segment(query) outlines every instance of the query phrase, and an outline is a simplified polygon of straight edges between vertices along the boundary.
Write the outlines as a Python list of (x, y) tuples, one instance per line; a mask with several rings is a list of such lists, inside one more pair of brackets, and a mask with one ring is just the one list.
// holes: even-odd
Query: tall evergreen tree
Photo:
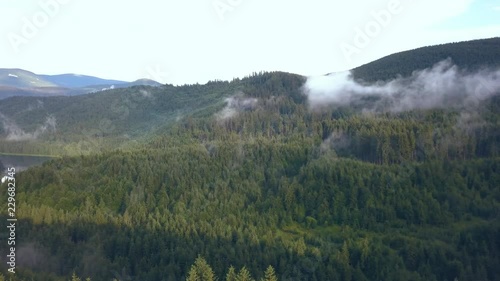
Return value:
[(272, 266), (268, 266), (264, 274), (264, 278), (260, 280), (263, 281), (278, 281), (278, 277), (277, 279), (276, 274), (274, 268)]
[(215, 281), (216, 279), (215, 275), (212, 269), (205, 259), (200, 256), (194, 261), (196, 262), (192, 265), (188, 274), (187, 281)]

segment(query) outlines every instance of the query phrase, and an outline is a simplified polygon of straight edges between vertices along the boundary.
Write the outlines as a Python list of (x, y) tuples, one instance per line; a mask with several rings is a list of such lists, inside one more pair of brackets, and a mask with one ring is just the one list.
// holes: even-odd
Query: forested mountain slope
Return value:
[[(216, 81), (203, 85), (154, 88), (142, 87), (104, 92), (83, 97), (36, 99), (13, 98), (0, 105), (4, 126), (14, 123), (26, 132), (37, 132), (32, 122), (51, 116), (57, 120), (55, 130), (47, 124), (45, 132), (30, 140), (1, 142), (2, 148), (59, 151), (53, 143), (64, 146), (66, 154), (85, 154), (53, 160), (16, 175), (18, 211), (18, 280), (68, 280), (72, 273), (97, 280), (196, 280), (196, 272), (207, 273), (201, 280), (213, 280), (210, 269), (219, 280), (234, 280), (235, 272), (250, 275), (256, 280), (270, 276), (270, 265), (281, 280), (500, 280), (500, 129), (500, 93), (492, 92), (473, 102), (452, 106), (429, 107), (395, 111), (384, 107), (368, 110), (370, 103), (380, 102), (377, 96), (364, 95), (352, 102), (311, 107), (310, 96), (304, 93), (306, 78), (288, 73), (275, 72), (256, 74), (229, 82)], [(81, 132), (101, 120), (109, 128), (88, 136)], [(114, 104), (119, 110), (109, 112), (107, 104)], [(31, 103), (31, 112), (20, 112)], [(3, 136), (7, 138), (10, 133), (4, 129)], [(3, 243), (0, 252), (8, 251)], [(7, 188), (0, 188), (5, 196)]]
[[(0, 102), (0, 151), (4, 152), (65, 155), (74, 155), (110, 149), (125, 145), (131, 141), (139, 140), (173, 124), (186, 117), (211, 117), (224, 108), (227, 103), (226, 99), (258, 86), (256, 78), (247, 78), (230, 82), (218, 81), (210, 82), (204, 85), (188, 85), (175, 87), (171, 85), (160, 87), (137, 86), (125, 89), (117, 89), (104, 92), (72, 97), (53, 97), (49, 98), (15, 97)], [(284, 95), (284, 91), (289, 91), (298, 99), (305, 100), (300, 90), (306, 78), (291, 74), (277, 72), (257, 79), (267, 80), (268, 87), (282, 87), (282, 83), (292, 82), (276, 94)]]
[[(136, 86), (124, 89), (116, 89), (82, 96), (68, 97), (14, 97), (0, 101), (0, 151), (7, 152), (64, 155), (75, 155), (125, 146), (130, 141), (137, 140), (145, 135), (156, 134), (158, 129), (168, 127), (177, 121), (189, 116), (211, 116), (223, 109), (227, 98), (240, 94), (255, 96), (255, 88), (267, 87), (267, 96), (294, 95), (294, 103), (308, 103), (302, 89), (307, 77), (286, 73), (276, 72), (271, 74), (253, 75), (244, 79), (236, 79), (230, 82), (220, 81), (213, 81), (203, 85), (167, 86), (159, 87)], [(416, 70), (427, 68), (450, 57), (453, 63), (462, 69), (492, 68), (500, 66), (500, 38), (488, 39), (426, 47), (411, 51), (395, 54), (352, 70), (354, 78), (368, 82), (395, 78), (399, 74), (406, 77)], [(281, 93), (271, 92), (284, 86)]]
[(149, 79), (140, 79), (133, 82), (128, 82), (116, 80), (104, 79), (92, 76), (73, 74), (49, 75), (41, 75), (21, 69), (12, 69), (0, 68), (0, 100), (10, 97), (19, 96), (29, 96), (41, 98), (51, 96), (69, 96), (78, 95), (101, 91), (106, 89), (121, 88), (127, 88), (133, 86), (161, 86), (162, 84)]

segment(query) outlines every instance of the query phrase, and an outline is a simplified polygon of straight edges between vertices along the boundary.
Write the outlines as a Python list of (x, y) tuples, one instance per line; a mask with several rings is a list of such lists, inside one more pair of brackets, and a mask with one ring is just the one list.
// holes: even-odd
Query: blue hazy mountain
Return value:
[(132, 82), (101, 78), (92, 76), (75, 74), (44, 75), (36, 74), (26, 70), (18, 69), (0, 68), (0, 100), (12, 96), (70, 96), (90, 93), (117, 88), (125, 88), (138, 85), (153, 86), (161, 86), (162, 84), (149, 79), (139, 79)]
[(124, 81), (108, 79), (104, 79), (92, 76), (83, 75), (75, 74), (62, 74), (58, 75), (38, 75), (45, 80), (55, 84), (61, 87), (70, 88), (75, 88), (86, 87), (92, 85), (114, 85), (125, 84), (129, 82)]

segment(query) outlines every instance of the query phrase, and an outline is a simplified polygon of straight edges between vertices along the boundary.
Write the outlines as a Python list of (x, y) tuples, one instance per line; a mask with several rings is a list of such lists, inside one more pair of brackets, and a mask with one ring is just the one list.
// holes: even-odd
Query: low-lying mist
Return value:
[(467, 107), (475, 105), (500, 91), (500, 70), (484, 69), (473, 72), (458, 68), (451, 60), (447, 59), (436, 64), (430, 68), (414, 72), (410, 77), (400, 77), (391, 81), (368, 84), (354, 80), (351, 72), (336, 73), (325, 76), (309, 77), (304, 87), (304, 91), (308, 98), (309, 106), (313, 109), (318, 109), (327, 106), (343, 106), (354, 105), (365, 111), (387, 111), (398, 112), (416, 109), (425, 109), (455, 107)]
[(223, 109), (223, 110), (216, 114), (217, 120), (223, 120), (231, 118), (235, 116), (240, 112), (248, 110), (251, 110), (255, 108), (258, 102), (256, 98), (245, 97), (243, 93), (239, 93), (235, 95), (225, 99), (226, 106)]
[(57, 122), (55, 116), (48, 116), (43, 124), (39, 126), (32, 132), (26, 132), (22, 129), (12, 120), (4, 115), (0, 113), (0, 119), (2, 123), (4, 132), (8, 136), (6, 136), (5, 140), (10, 141), (19, 141), (34, 140), (38, 138), (42, 134), (48, 131), (55, 131)]

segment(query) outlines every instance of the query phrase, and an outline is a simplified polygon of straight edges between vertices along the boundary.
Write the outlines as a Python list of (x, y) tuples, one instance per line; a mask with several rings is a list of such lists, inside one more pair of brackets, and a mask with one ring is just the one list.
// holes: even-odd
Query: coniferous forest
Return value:
[[(258, 73), (231, 81), (212, 81), (205, 85), (165, 86), (158, 88), (141, 86), (80, 96), (42, 98), (14, 97), (1, 102), (0, 112), (26, 132), (32, 132), (49, 118), (57, 119), (57, 125), (33, 139), (7, 140), (9, 133), (4, 118), (0, 148), (3, 152), (56, 155), (61, 157), (16, 174), (18, 227), (16, 276), (9, 275), (3, 262), (1, 280), (198, 280), (420, 280), (424, 281), (463, 280), (500, 280), (500, 92), (471, 105), (425, 108), (397, 111), (382, 107), (372, 110), (364, 110), (378, 98), (369, 96), (344, 104), (311, 108), (304, 90), (306, 77), (282, 72)], [(427, 54), (430, 61), (440, 54), (462, 54), (474, 42), (438, 46), (396, 56), (410, 61)], [(488, 56), (470, 54), (460, 64), (465, 68), (470, 61), (496, 67), (500, 60), (498, 39), (477, 42)], [(376, 78), (371, 65), (354, 72), (366, 81)], [(396, 69), (390, 58), (376, 62), (380, 69)], [(8, 193), (2, 184), (1, 196), (6, 199)], [(7, 243), (1, 243), (0, 252), (7, 252)]]

